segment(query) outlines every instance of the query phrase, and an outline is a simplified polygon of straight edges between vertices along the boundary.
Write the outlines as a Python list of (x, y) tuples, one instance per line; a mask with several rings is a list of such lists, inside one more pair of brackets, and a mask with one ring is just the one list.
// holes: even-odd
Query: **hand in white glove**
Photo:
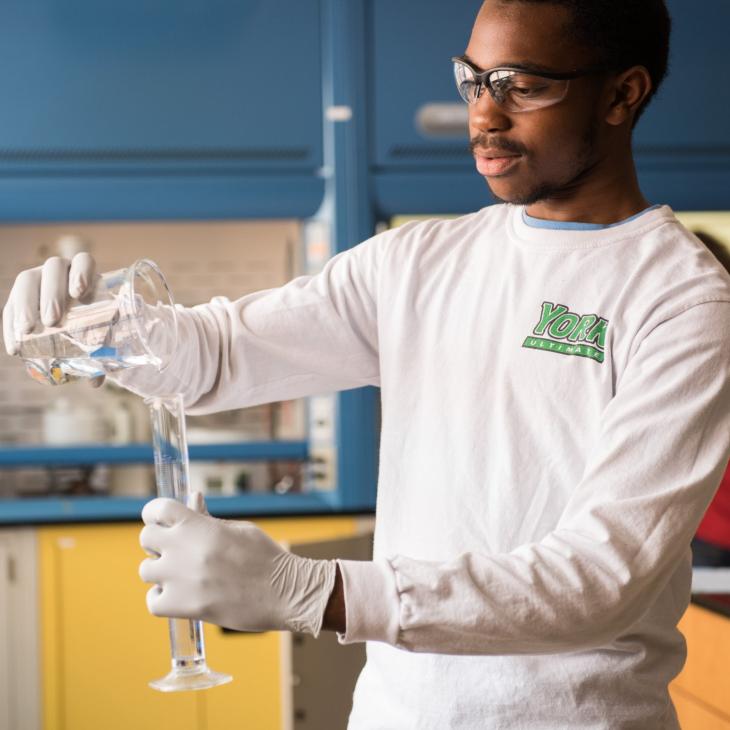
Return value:
[[(32, 332), (39, 322), (46, 326), (54, 326), (61, 320), (67, 309), (70, 298), (81, 299), (88, 294), (95, 282), (95, 261), (89, 253), (82, 252), (75, 255), (71, 261), (58, 257), (50, 258), (41, 266), (23, 271), (17, 276), (3, 311), (3, 335), (6, 350), (10, 356), (18, 353), (18, 341), (20, 336)], [(103, 381), (103, 376), (90, 381), (92, 385), (99, 386)]]
[(303, 558), (288, 552), (251, 522), (218, 519), (191, 509), (172, 499), (158, 498), (146, 504), (141, 515), (146, 524), (139, 537), (144, 550), (160, 556), (142, 561), (139, 572), (143, 581), (156, 584), (147, 592), (147, 606), (152, 615), (201, 620), (229, 628), (246, 631), (288, 630), (319, 635), (326, 606), (334, 585), (336, 569), (335, 561)]

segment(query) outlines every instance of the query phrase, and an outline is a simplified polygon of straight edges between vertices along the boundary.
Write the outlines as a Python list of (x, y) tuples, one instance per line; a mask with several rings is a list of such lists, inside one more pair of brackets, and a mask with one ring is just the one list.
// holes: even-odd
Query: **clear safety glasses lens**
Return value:
[(454, 61), (454, 71), (457, 88), (462, 99), (469, 104), (475, 103), (481, 96), (485, 89), (489, 89), (492, 98), (508, 112), (523, 112), (546, 107), (559, 103), (567, 95), (569, 80), (561, 80), (542, 77), (512, 69), (495, 69), (485, 74), (476, 74), (467, 64)]

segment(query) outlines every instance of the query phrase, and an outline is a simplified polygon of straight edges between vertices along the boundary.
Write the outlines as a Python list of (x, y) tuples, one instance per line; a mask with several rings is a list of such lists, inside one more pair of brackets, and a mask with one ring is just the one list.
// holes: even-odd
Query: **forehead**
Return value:
[(588, 51), (574, 42), (568, 31), (572, 19), (569, 9), (549, 2), (504, 2), (500, 0), (486, 0), (478, 13), (466, 51), (467, 58), (482, 69), (505, 65), (523, 65), (545, 70), (568, 70), (579, 67), (590, 61)]

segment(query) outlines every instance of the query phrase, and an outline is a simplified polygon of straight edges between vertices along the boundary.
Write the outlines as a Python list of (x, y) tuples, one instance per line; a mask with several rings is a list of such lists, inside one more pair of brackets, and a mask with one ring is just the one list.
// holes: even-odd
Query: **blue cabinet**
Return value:
[[(61, 4), (50, 0), (13, 0), (0, 4), (0, 192), (1, 218), (66, 218), (65, 209), (51, 200), (54, 193), (81, 218), (155, 217), (147, 208), (151, 199), (158, 205), (157, 217), (204, 217), (207, 209), (214, 216), (274, 215), (265, 205), (246, 207), (246, 196), (256, 192), (241, 176), (263, 177), (261, 197), (280, 198), (285, 216), (313, 211), (321, 200), (322, 187), (314, 178), (322, 163), (321, 29), (319, 0), (70, 0)], [(316, 188), (304, 206), (286, 203), (300, 192), (298, 174)], [(36, 206), (26, 212), (28, 195)], [(92, 175), (96, 186), (83, 184)]]
[[(447, 4), (438, 0), (422, 0), (417, 9), (407, 0), (367, 0), (368, 26), (371, 150), (370, 158), (374, 204), (379, 217), (384, 218), (401, 213), (467, 213), (488, 204), (490, 197), (483, 178), (476, 173), (468, 146), (467, 112), (455, 89), (450, 58), (463, 52), (468, 43), (473, 23), (481, 4), (480, 0), (461, 0)], [(434, 128), (424, 124), (424, 116), (438, 109), (445, 115), (446, 124)]]
[(407, 0), (372, 0), (370, 4), (370, 35), (372, 106), (372, 163), (376, 168), (409, 169), (428, 167), (440, 169), (471, 164), (466, 123), (461, 131), (454, 134), (430, 134), (419, 125), (419, 111), (422, 115), (427, 104), (453, 104), (457, 109), (462, 106), (454, 85), (451, 56), (461, 54), (466, 47), (474, 20), (481, 4), (480, 0), (464, 0), (448, 3), (437, 0), (424, 0), (416, 7)]
[[(421, 0), (350, 0), (362, 22), (333, 30), (344, 36), (332, 44), (339, 56), (325, 61), (329, 9), (343, 0), (71, 0), (62, 4), (46, 0), (10, 0), (0, 6), (0, 220), (32, 220), (158, 218), (305, 217), (318, 209), (323, 197), (323, 87), (332, 66), (355, 65), (348, 56), (363, 45), (367, 56), (367, 85), (357, 112), (360, 144), (367, 138), (374, 205), (382, 217), (397, 212), (466, 212), (491, 201), (483, 179), (475, 173), (467, 147), (466, 114), (455, 92), (449, 58), (465, 48), (481, 0)], [(635, 143), (642, 185), (652, 200), (671, 203), (675, 208), (728, 208), (725, 191), (730, 183), (730, 108), (725, 102), (723, 81), (730, 66), (724, 38), (730, 25), (730, 2), (708, 0), (697, 6), (682, 0), (668, 0), (674, 23), (671, 74), (637, 128)]]
[(125, 2), (78, 0), (64, 3), (17, 0), (0, 4), (0, 137), (0, 160), (4, 168), (23, 163), (53, 168), (71, 162), (76, 168), (118, 165), (234, 166), (240, 169), (282, 168), (312, 171), (321, 164), (320, 34), (318, 0), (132, 0)]

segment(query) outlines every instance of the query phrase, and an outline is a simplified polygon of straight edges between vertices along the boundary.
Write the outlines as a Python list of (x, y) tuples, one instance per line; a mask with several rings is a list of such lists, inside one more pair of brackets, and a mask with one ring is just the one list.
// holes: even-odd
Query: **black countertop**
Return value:
[(693, 594), (691, 598), (692, 603), (730, 618), (730, 594), (726, 593), (703, 593), (701, 594)]

